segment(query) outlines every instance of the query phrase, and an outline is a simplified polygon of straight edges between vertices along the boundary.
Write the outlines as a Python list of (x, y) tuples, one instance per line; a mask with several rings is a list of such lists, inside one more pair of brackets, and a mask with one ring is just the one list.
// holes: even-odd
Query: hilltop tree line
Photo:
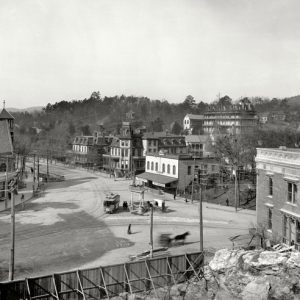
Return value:
[[(132, 120), (134, 127), (140, 127), (145, 126), (148, 131), (162, 131), (167, 129), (171, 132), (178, 134), (182, 134), (182, 120), (187, 113), (194, 114), (203, 114), (210, 104), (201, 101), (197, 101), (193, 96), (189, 95), (180, 103), (176, 104), (163, 100), (151, 100), (147, 97), (125, 96), (125, 95), (109, 97), (106, 96), (102, 97), (99, 91), (92, 93), (90, 97), (82, 100), (65, 101), (65, 100), (51, 104), (47, 104), (42, 111), (31, 113), (25, 112), (13, 113), (16, 125), (16, 147), (18, 152), (28, 152), (34, 149), (40, 149), (49, 151), (64, 152), (70, 148), (73, 138), (77, 135), (91, 135), (95, 129), (97, 124), (102, 124), (111, 134), (117, 134), (121, 126), (121, 122), (125, 120), (126, 114), (131, 110), (134, 114), (134, 119)], [(256, 111), (261, 112), (279, 110), (284, 111), (290, 119), (289, 126), (280, 129), (276, 128), (268, 128), (268, 133), (264, 134), (265, 129), (260, 129), (259, 135), (264, 137), (264, 143), (268, 146), (282, 145), (283, 142), (294, 145), (298, 142), (296, 129), (299, 125), (300, 117), (299, 111), (290, 106), (287, 99), (244, 98), (233, 101), (230, 97), (226, 95), (213, 102), (213, 104), (227, 106), (237, 102), (252, 103)], [(271, 138), (274, 135), (275, 139)]]

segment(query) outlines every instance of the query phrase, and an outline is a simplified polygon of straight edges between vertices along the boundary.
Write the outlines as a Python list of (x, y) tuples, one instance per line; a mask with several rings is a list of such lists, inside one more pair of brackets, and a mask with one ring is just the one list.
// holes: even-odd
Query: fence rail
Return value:
[(156, 293), (157, 288), (186, 281), (192, 276), (200, 277), (203, 264), (203, 253), (198, 252), (186, 254), (149, 259), (89, 269), (84, 269), (61, 273), (37, 277), (27, 278), (22, 280), (0, 283), (0, 299), (13, 300), (11, 299), (26, 300), (42, 299), (45, 300), (72, 300), (108, 299), (115, 296), (123, 292), (135, 293), (152, 290)]

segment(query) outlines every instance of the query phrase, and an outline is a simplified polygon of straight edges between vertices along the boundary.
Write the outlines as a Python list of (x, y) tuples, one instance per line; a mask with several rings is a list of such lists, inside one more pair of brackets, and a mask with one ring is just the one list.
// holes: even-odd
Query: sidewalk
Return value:
[[(33, 180), (31, 175), (23, 181), (26, 183), (26, 187), (18, 190), (18, 194), (16, 195), (14, 195), (15, 207), (17, 207), (23, 203), (23, 204), (27, 201), (31, 199), (32, 199), (33, 195), (32, 190), (33, 192)], [(0, 212), (6, 211), (10, 211), (11, 207), (11, 199), (8, 199), (7, 204), (7, 208), (5, 208), (5, 201), (0, 201)], [(21, 201), (21, 197), (23, 193), (24, 195), (24, 199), (25, 200)]]

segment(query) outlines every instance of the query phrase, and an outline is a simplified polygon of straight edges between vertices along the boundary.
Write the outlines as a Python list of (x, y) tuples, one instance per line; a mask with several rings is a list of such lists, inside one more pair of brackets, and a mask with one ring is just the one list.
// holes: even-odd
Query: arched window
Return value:
[(173, 175), (177, 174), (176, 173), (176, 167), (177, 166), (173, 165)]
[(147, 170), (151, 169), (150, 168), (150, 163), (151, 162), (147, 161)]
[(155, 171), (158, 171), (158, 163), (156, 161), (155, 166)]
[(151, 162), (151, 170), (154, 170), (154, 164), (155, 163)]
[(165, 170), (165, 164), (162, 164), (162, 171), (164, 174)]
[(170, 174), (170, 165), (168, 163), (167, 168), (167, 173)]

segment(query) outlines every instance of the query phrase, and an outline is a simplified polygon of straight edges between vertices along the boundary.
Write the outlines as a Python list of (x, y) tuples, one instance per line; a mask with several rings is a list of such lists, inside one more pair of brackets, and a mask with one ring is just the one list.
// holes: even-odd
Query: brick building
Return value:
[(300, 250), (300, 199), (298, 191), (300, 178), (300, 149), (288, 149), (281, 147), (278, 149), (268, 149), (258, 148), (256, 157), (257, 179), (257, 202), (256, 206), (257, 214), (257, 223), (267, 228), (270, 235), (289, 245), (295, 245), (296, 249)]

